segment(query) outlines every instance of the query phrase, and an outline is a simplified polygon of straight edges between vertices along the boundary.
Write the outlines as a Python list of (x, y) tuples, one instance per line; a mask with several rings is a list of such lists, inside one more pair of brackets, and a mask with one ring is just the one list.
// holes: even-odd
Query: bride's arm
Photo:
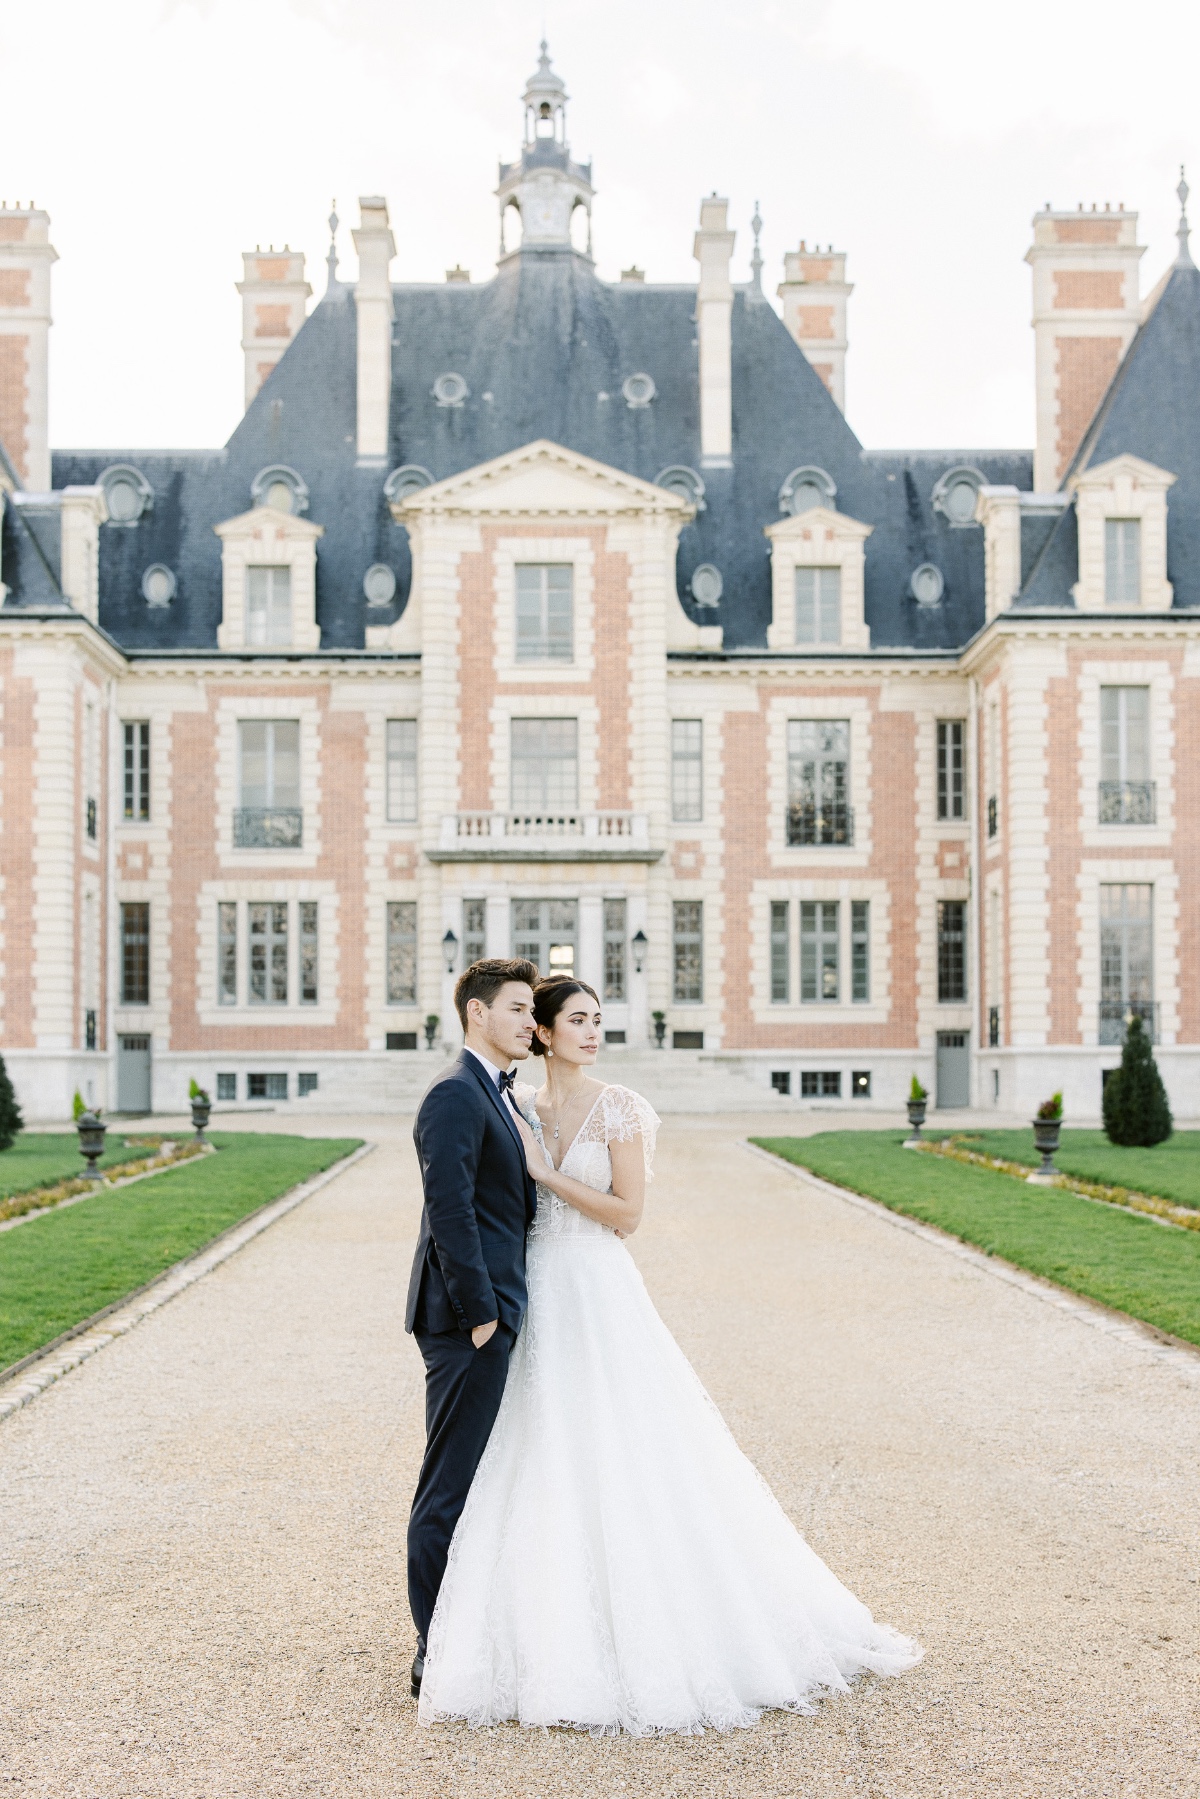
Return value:
[(610, 1141), (613, 1192), (607, 1194), (565, 1175), (554, 1167), (523, 1118), (518, 1117), (517, 1124), (526, 1149), (527, 1165), (533, 1178), (583, 1214), (628, 1237), (637, 1228), (642, 1216), (645, 1193), (645, 1165), (640, 1134), (627, 1141)]

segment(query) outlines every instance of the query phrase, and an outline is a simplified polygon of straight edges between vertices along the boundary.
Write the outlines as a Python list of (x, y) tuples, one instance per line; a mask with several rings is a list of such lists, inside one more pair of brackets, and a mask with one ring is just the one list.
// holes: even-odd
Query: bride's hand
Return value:
[(555, 1172), (544, 1151), (529, 1125), (521, 1114), (515, 1113), (515, 1118), (518, 1130), (525, 1148), (527, 1167), (530, 1174), (535, 1180), (545, 1182), (547, 1177)]

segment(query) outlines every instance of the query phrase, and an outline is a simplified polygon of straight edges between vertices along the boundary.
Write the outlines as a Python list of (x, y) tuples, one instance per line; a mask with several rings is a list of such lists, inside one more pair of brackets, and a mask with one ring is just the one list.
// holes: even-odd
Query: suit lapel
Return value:
[(524, 1146), (509, 1108), (501, 1098), (497, 1085), (487, 1075), (474, 1055), (465, 1048), (462, 1052), (462, 1060), (471, 1070), (475, 1077), (483, 1087), (504, 1120), (524, 1164), (525, 1160)]

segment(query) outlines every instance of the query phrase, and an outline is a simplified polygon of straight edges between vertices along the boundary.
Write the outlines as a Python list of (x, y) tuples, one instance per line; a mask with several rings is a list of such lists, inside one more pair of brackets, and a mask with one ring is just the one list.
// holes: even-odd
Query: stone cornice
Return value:
[(51, 640), (58, 636), (82, 640), (89, 652), (102, 662), (110, 673), (123, 673), (128, 667), (127, 655), (109, 634), (82, 614), (69, 607), (32, 608), (0, 606), (0, 628), (10, 637)]

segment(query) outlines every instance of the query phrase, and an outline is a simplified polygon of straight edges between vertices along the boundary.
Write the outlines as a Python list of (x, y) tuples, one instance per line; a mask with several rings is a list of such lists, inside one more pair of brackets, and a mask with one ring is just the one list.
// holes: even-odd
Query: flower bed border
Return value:
[(70, 1176), (53, 1183), (0, 1199), (0, 1229), (22, 1222), (62, 1205), (71, 1203), (158, 1173), (200, 1155), (215, 1152), (212, 1145), (189, 1139), (164, 1138), (154, 1154), (111, 1165), (102, 1170), (99, 1182), (87, 1176)]
[[(1117, 1186), (1110, 1186), (1058, 1171), (1054, 1176), (1045, 1178), (1038, 1183), (1044, 1187), (1064, 1189), (1086, 1198), (1152, 1217), (1161, 1223), (1200, 1232), (1200, 1210), (1179, 1205), (1160, 1197)], [(1028, 1182), (1031, 1171), (1029, 1165), (966, 1148), (957, 1137), (949, 1137), (937, 1142), (926, 1140), (915, 1146), (925, 1153), (1007, 1174)]]

